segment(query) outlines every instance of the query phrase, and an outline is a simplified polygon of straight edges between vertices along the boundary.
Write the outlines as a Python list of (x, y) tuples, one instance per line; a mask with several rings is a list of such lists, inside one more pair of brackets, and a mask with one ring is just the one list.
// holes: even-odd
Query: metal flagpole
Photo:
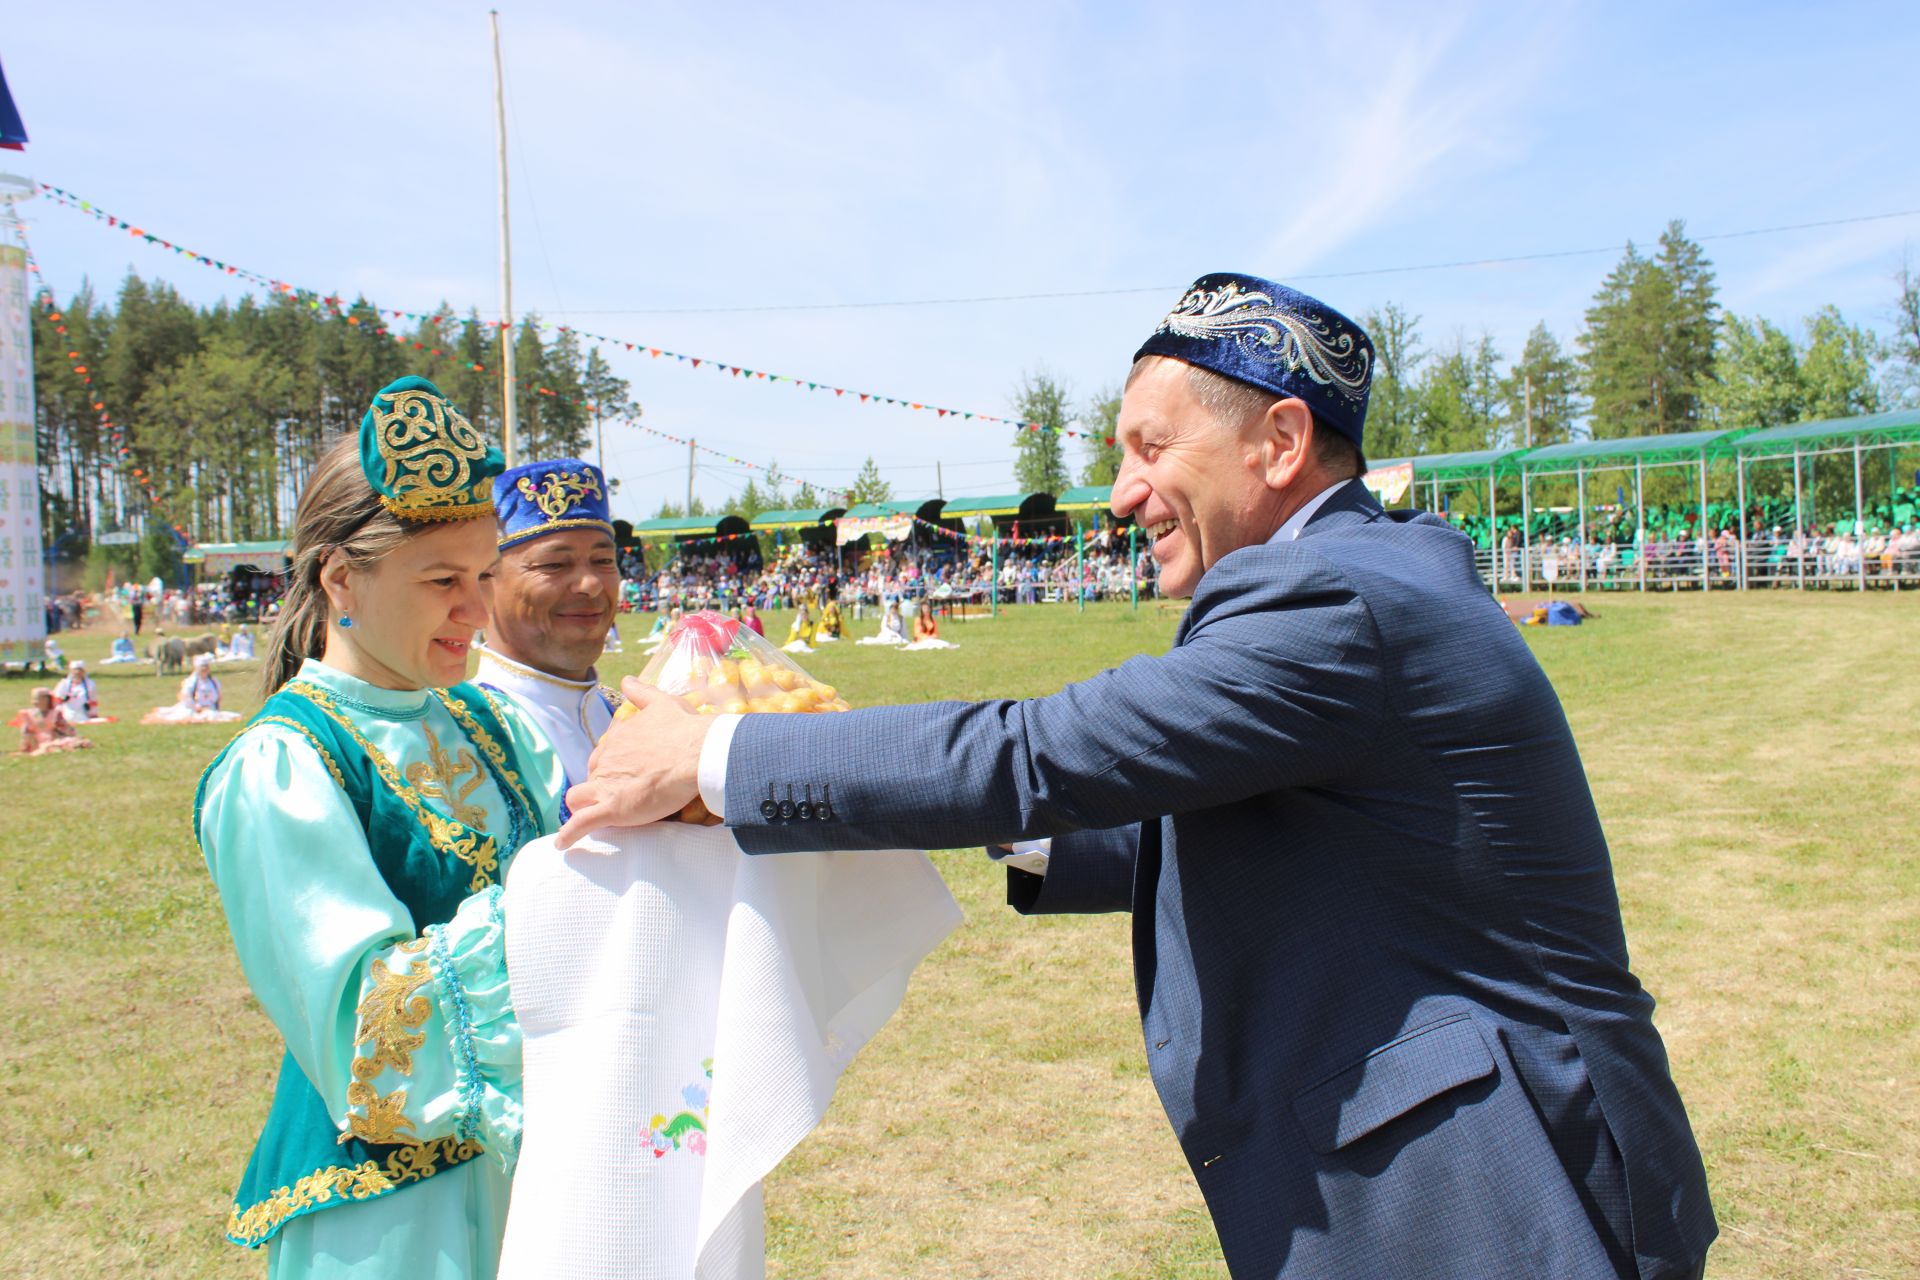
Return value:
[(1579, 508), (1578, 536), (1579, 540), (1578, 559), (1580, 570), (1579, 588), (1583, 594), (1587, 588), (1588, 539), (1586, 490), (1583, 464), (1576, 462), (1577, 500)]
[(496, 119), (498, 143), (498, 176), (500, 227), (502, 321), (500, 330), (503, 409), (503, 449), (505, 464), (510, 468), (516, 465), (516, 438), (517, 423), (514, 356), (514, 317), (511, 287), (511, 270), (507, 138), (504, 104), (504, 83), (497, 10), (490, 10), (496, 85)]
[(1807, 543), (1804, 518), (1802, 511), (1801, 456), (1799, 447), (1796, 443), (1794, 454), (1793, 472), (1794, 484), (1794, 509), (1795, 531), (1801, 545), (1801, 554), (1796, 557), (1796, 586), (1804, 590), (1804, 566)]
[(1644, 593), (1646, 586), (1646, 565), (1647, 551), (1645, 533), (1643, 490), (1643, 460), (1636, 456), (1635, 463), (1635, 498), (1637, 529), (1636, 538), (1636, 562), (1638, 574), (1638, 590)]
[(1130, 524), (1128, 532), (1128, 570), (1131, 587), (1131, 607), (1137, 611), (1139, 599), (1139, 583), (1137, 567), (1137, 538), (1138, 528), (1137, 524)]
[(1078, 608), (1083, 614), (1086, 600), (1086, 591), (1084, 561), (1084, 539), (1077, 524), (1074, 525), (1076, 548), (1076, 573), (1078, 588)]
[(1864, 592), (1866, 585), (1866, 575), (1864, 541), (1862, 458), (1860, 441), (1857, 435), (1853, 447), (1856, 511), (1853, 535), (1858, 572), (1858, 587)]
[(1746, 494), (1744, 475), (1744, 457), (1736, 452), (1737, 501), (1739, 506), (1739, 549), (1736, 562), (1739, 574), (1739, 590), (1747, 590), (1747, 563), (1748, 529)]
[(1704, 592), (1710, 590), (1709, 560), (1709, 549), (1706, 478), (1706, 455), (1704, 447), (1700, 455), (1699, 468), (1699, 521), (1702, 587)]
[(990, 564), (990, 616), (997, 616), (998, 592), (998, 576), (1000, 541), (996, 525), (994, 525)]

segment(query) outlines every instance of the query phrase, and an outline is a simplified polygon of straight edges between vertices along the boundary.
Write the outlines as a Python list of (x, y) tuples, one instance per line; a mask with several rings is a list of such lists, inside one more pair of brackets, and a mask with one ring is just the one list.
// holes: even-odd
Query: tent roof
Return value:
[(1082, 486), (1071, 488), (1060, 495), (1056, 501), (1056, 510), (1073, 510), (1110, 509), (1113, 485), (1101, 486)]
[(981, 497), (966, 497), (949, 500), (943, 508), (942, 517), (1016, 515), (1028, 499), (1040, 495), (1030, 494), (1013, 494)]
[(755, 531), (800, 528), (819, 525), (843, 515), (843, 508), (830, 508), (788, 509), (763, 512), (752, 519), (751, 526)]
[(862, 503), (846, 510), (841, 518), (874, 518), (892, 515), (916, 515), (929, 499), (914, 501), (892, 501), (880, 503)]
[(1735, 452), (1746, 457), (1792, 454), (1799, 447), (1815, 447), (1836, 441), (1860, 439), (1862, 443), (1886, 443), (1920, 439), (1920, 411), (1906, 410), (1892, 412), (1804, 422), (1761, 429), (1743, 436), (1734, 446)]
[(1599, 462), (1660, 461), (1720, 452), (1729, 441), (1742, 433), (1736, 430), (1709, 430), (1632, 437), (1573, 441), (1536, 448), (1519, 461), (1520, 469), (1527, 472), (1545, 472), (1571, 470), (1586, 464)]
[(663, 517), (637, 522), (632, 526), (635, 534), (698, 534), (715, 532), (720, 516), (698, 516), (694, 517)]
[(1492, 469), (1511, 470), (1515, 461), (1525, 454), (1526, 450), (1498, 448), (1369, 461), (1369, 470), (1374, 471), (1411, 463), (1417, 476), (1442, 479), (1470, 479), (1485, 478)]

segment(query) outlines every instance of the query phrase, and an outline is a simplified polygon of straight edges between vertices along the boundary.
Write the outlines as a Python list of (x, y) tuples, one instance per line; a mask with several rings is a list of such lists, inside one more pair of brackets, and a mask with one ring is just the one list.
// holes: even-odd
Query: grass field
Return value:
[[(1913, 1276), (1920, 1273), (1920, 693), (1914, 660), (1920, 597), (1779, 594), (1597, 599), (1597, 624), (1528, 633), (1571, 716), (1610, 837), (1636, 969), (1661, 1002), (1658, 1018), (1706, 1155), (1723, 1232), (1708, 1272), (1714, 1277)], [(89, 730), (100, 748), (63, 759), (0, 759), (7, 828), (0, 948), (8, 979), (0, 1032), (0, 1276), (258, 1276), (265, 1260), (219, 1241), (231, 1192), (268, 1103), (278, 1040), (244, 986), (188, 824), (193, 781), (229, 728), (143, 728), (132, 722), (178, 686), (137, 670), (99, 669), (105, 708), (123, 723)], [(773, 1271), (785, 1277), (1223, 1277), (1208, 1219), (1144, 1073), (1122, 916), (1020, 920), (1002, 905), (1002, 880), (975, 850), (936, 854), (969, 920), (922, 968), (902, 1012), (849, 1071), (826, 1124), (768, 1183)], [(946, 629), (958, 651), (909, 654), (833, 645), (807, 663), (860, 703), (1040, 693), (1172, 638), (1171, 613), (1037, 606)], [(251, 711), (253, 673), (227, 674), (229, 707)], [(65, 637), (70, 655), (101, 657), (108, 635)], [(0, 701), (24, 705), (30, 681), (7, 680)], [(637, 669), (633, 647), (608, 670)]]

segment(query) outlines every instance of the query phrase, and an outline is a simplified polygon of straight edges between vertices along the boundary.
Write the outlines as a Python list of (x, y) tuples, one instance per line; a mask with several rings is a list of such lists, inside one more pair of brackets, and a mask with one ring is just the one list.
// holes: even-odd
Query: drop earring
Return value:
[(343, 614), (338, 621), (338, 625), (344, 629), (348, 629), (353, 626), (353, 622), (350, 616)]

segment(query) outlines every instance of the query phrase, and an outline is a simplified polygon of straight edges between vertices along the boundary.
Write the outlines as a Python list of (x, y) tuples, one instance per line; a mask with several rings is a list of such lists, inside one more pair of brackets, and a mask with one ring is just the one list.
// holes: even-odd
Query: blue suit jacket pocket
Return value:
[(1293, 1106), (1313, 1149), (1322, 1155), (1331, 1153), (1372, 1132), (1444, 1092), (1488, 1076), (1496, 1070), (1495, 1061), (1472, 1017), (1463, 1012), (1414, 1029), (1296, 1095)]

